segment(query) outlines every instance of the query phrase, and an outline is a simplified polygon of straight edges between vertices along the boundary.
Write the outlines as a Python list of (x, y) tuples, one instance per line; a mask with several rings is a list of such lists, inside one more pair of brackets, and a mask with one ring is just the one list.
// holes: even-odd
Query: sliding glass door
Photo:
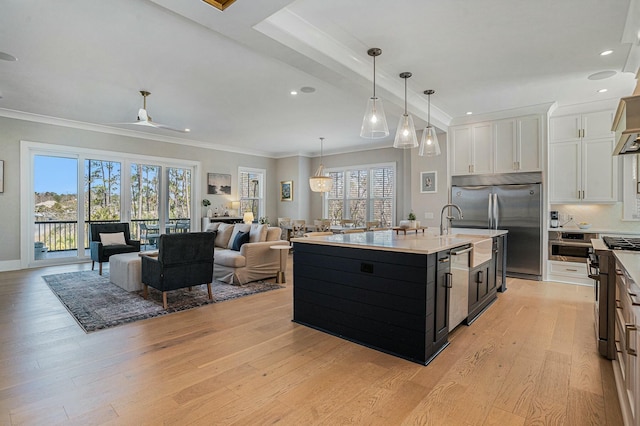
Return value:
[[(23, 181), (24, 195), (21, 200), (22, 211), (33, 211), (33, 219), (23, 225), (21, 249), (24, 267), (48, 264), (68, 263), (89, 258), (89, 224), (97, 222), (129, 222), (132, 238), (145, 239), (144, 225), (148, 225), (156, 236), (161, 233), (176, 232), (188, 232), (199, 217), (192, 217), (193, 211), (197, 212), (193, 192), (199, 189), (197, 178), (200, 163), (155, 157), (149, 157), (28, 142), (23, 142), (21, 165), (25, 171)], [(152, 245), (156, 242), (146, 240), (143, 244)]]

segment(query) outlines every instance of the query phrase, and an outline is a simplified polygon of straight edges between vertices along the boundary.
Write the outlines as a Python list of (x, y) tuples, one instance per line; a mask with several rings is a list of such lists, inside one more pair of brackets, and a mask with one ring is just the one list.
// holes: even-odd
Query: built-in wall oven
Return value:
[(548, 245), (548, 256), (549, 260), (585, 263), (589, 257), (590, 252), (592, 247), (591, 240), (598, 238), (598, 234), (594, 233), (550, 231)]

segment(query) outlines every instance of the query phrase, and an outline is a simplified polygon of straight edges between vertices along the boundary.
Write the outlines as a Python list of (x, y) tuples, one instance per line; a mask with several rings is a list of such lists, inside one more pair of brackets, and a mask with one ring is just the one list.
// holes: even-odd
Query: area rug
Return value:
[(280, 285), (263, 281), (259, 281), (239, 286), (230, 285), (219, 281), (212, 282), (212, 293), (215, 300), (209, 300), (206, 285), (193, 287), (191, 292), (186, 289), (167, 292), (168, 310), (162, 307), (162, 293), (149, 287), (149, 297), (146, 301), (142, 296), (142, 292), (129, 292), (111, 283), (107, 272), (101, 276), (95, 271), (81, 271), (76, 272), (48, 275), (42, 277), (52, 291), (87, 333), (170, 313), (194, 308), (212, 303), (218, 303), (223, 301), (280, 288)]

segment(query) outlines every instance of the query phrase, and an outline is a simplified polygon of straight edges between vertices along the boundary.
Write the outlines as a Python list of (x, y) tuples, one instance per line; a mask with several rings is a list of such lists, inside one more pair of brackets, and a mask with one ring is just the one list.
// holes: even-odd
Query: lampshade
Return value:
[(428, 125), (423, 131), (419, 151), (419, 156), (437, 156), (441, 154), (436, 132), (434, 127)]
[(396, 148), (409, 149), (418, 147), (418, 143), (412, 116), (407, 111), (407, 79), (413, 75), (409, 72), (404, 72), (399, 75), (405, 80), (405, 112), (400, 118), (393, 146)]
[(388, 127), (381, 99), (376, 96), (375, 69), (375, 58), (382, 54), (381, 49), (377, 48), (372, 48), (367, 51), (368, 55), (373, 57), (373, 96), (368, 99), (365, 114), (362, 123), (360, 135), (362, 137), (372, 139), (385, 137), (389, 135)]
[(322, 137), (320, 138), (321, 144), (321, 148), (320, 165), (313, 176), (309, 178), (309, 182), (310, 188), (313, 192), (328, 192), (332, 189), (333, 185), (333, 178), (324, 175), (324, 167), (322, 163), (323, 155), (323, 144), (324, 138)]
[(436, 92), (433, 90), (425, 90), (424, 92), (428, 97), (428, 120), (427, 127), (423, 131), (419, 151), (419, 156), (437, 156), (441, 154), (441, 151), (439, 145), (435, 128), (430, 124), (430, 96)]
[(253, 212), (244, 212), (243, 219), (243, 220), (245, 224), (249, 224), (253, 222), (254, 218)]

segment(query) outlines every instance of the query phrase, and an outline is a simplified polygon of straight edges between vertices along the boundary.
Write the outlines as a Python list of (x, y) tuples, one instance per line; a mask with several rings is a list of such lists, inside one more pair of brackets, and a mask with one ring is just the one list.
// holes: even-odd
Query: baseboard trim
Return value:
[(22, 269), (21, 262), (20, 260), (11, 260), (9, 261), (0, 261), (0, 272), (18, 270)]

